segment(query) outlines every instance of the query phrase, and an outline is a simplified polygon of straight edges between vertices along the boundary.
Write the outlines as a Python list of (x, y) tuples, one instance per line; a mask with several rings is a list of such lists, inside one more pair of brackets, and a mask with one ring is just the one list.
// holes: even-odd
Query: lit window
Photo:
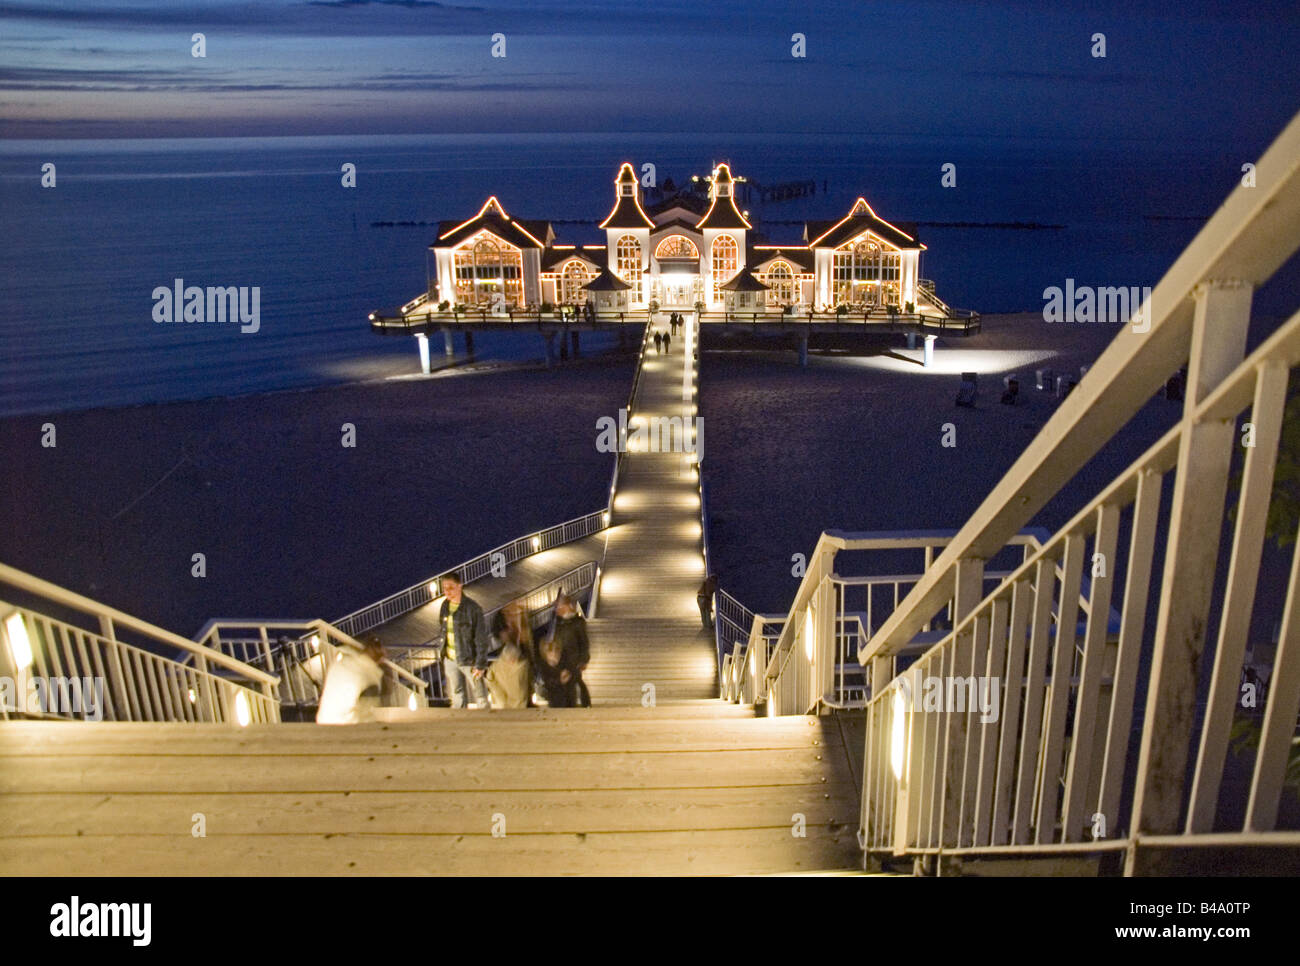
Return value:
[(576, 304), (585, 301), (585, 286), (595, 277), (585, 263), (578, 259), (572, 259), (565, 263), (561, 277), (561, 293), (560, 300), (562, 304)]
[(767, 301), (770, 306), (779, 307), (793, 304), (797, 301), (795, 293), (795, 282), (791, 267), (788, 263), (778, 260), (771, 264), (761, 280), (770, 287), (767, 293)]
[(683, 235), (674, 234), (663, 239), (656, 248), (655, 254), (656, 258), (699, 258), (698, 250), (692, 241)]
[(631, 286), (628, 296), (631, 303), (638, 303), (642, 301), (642, 265), (641, 244), (635, 236), (625, 235), (617, 240), (615, 251), (616, 255), (615, 273)]
[(734, 237), (723, 234), (715, 238), (712, 247), (712, 298), (714, 302), (721, 301), (723, 294), (721, 286), (732, 279), (739, 269), (738, 246)]
[(471, 305), (492, 304), (497, 293), (503, 293), (507, 305), (522, 306), (522, 255), (518, 249), (485, 232), (478, 235), (454, 253), (454, 271), (457, 303)]

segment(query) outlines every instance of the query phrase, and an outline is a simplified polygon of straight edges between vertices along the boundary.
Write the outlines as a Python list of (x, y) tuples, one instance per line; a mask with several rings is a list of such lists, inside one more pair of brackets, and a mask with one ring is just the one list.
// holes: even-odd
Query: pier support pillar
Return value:
[(571, 348), (572, 356), (575, 360), (579, 358), (580, 350), (580, 334), (578, 330), (573, 330), (570, 335), (571, 339)]
[(448, 357), (454, 356), (454, 333), (449, 329), (444, 329), (445, 353)]
[(468, 330), (465, 333), (465, 343), (467, 355), (471, 358), (473, 358), (475, 350), (474, 343), (474, 335), (472, 331)]
[(560, 349), (559, 356), (561, 361), (567, 361), (569, 357), (569, 333), (566, 331), (561, 331), (560, 336)]
[(553, 367), (555, 360), (554, 346), (555, 336), (555, 332), (544, 332), (543, 337), (546, 367), (549, 368)]
[(416, 337), (422, 373), (427, 374), (431, 372), (429, 343), (427, 334), (423, 333), (418, 333)]
[(924, 367), (929, 367), (933, 364), (934, 347), (937, 336), (930, 334), (924, 335), (923, 364)]
[(909, 331), (907, 334), (907, 346), (909, 350), (916, 348), (916, 335), (915, 331)]
[(799, 344), (798, 349), (800, 366), (806, 368), (808, 360), (808, 335), (799, 335)]

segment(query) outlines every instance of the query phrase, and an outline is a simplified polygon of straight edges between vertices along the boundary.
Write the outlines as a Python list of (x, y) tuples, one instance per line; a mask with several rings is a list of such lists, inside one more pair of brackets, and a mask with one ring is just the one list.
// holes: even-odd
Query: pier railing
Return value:
[[(364, 646), (356, 639), (323, 620), (213, 619), (206, 624), (196, 638), (207, 646), (279, 677), (279, 694), (282, 707), (304, 708), (318, 705), (326, 669), (346, 650), (361, 652)], [(387, 657), (382, 663), (385, 676), (381, 689), (381, 705), (415, 708), (427, 704), (426, 683)]]
[(597, 310), (590, 322), (582, 313), (562, 315), (557, 311), (544, 312), (537, 308), (507, 308), (497, 311), (484, 307), (455, 311), (430, 308), (422, 312), (415, 310), (428, 303), (418, 296), (401, 308), (398, 315), (386, 315), (376, 312), (369, 313), (368, 318), (372, 330), (379, 332), (389, 331), (412, 332), (468, 325), (476, 326), (531, 327), (545, 330), (561, 328), (567, 325), (581, 328), (594, 324), (598, 326), (646, 325), (650, 314), (647, 309)]
[(367, 631), (430, 603), (441, 594), (439, 582), (442, 575), (458, 570), (467, 585), (528, 556), (590, 536), (606, 528), (610, 511), (606, 508), (518, 538), (470, 559), (332, 622), (339, 631), (357, 638)]
[(890, 312), (884, 307), (876, 306), (869, 308), (848, 308), (844, 311), (801, 308), (786, 312), (778, 309), (734, 310), (713, 310), (700, 313), (700, 322), (707, 325), (748, 326), (759, 332), (765, 327), (784, 327), (836, 325), (845, 329), (859, 328), (863, 330), (894, 331), (903, 332), (921, 330), (966, 334), (977, 334), (981, 328), (981, 317), (977, 312), (953, 310), (943, 306), (944, 316), (913, 312)]
[[(871, 691), (871, 677), (859, 657), (873, 630), (887, 620), (902, 599), (923, 578), (938, 552), (955, 536), (952, 531), (901, 531), (856, 533), (829, 531), (822, 534), (809, 560), (790, 611), (781, 618), (780, 634), (764, 661), (756, 694), (770, 704), (769, 713), (780, 715), (815, 713), (823, 709), (863, 708)], [(939, 602), (902, 658), (913, 658), (951, 622), (957, 601), (949, 599)], [(839, 555), (869, 555), (885, 567), (896, 566), (899, 558), (919, 555), (921, 559), (895, 573), (842, 574)], [(1004, 547), (1008, 560), (1038, 545), (1035, 532), (1014, 534)], [(1007, 571), (981, 571), (977, 588), (1003, 580)], [(768, 634), (772, 619), (755, 617)]]
[[(553, 615), (557, 597), (561, 591), (575, 598), (580, 604), (585, 597), (588, 601), (596, 583), (598, 564), (593, 559), (532, 589), (511, 601), (521, 603), (535, 634), (539, 628), (548, 625)], [(430, 641), (417, 644), (388, 646), (386, 650), (391, 660), (426, 684), (428, 700), (439, 701), (447, 699), (438, 651)], [(496, 616), (507, 605), (503, 605), (486, 612), (485, 619), (490, 627)]]
[[(1258, 594), (1258, 577), (1272, 508), (1276, 530), (1296, 532), (1294, 514), (1272, 500), (1290, 376), (1300, 360), (1300, 312), (1246, 354), (1252, 294), (1300, 247), (1300, 120), (1297, 116), (1257, 163), (1256, 185), (1235, 189), (983, 503), (859, 652), (875, 684), (868, 709), (861, 838), (872, 858), (950, 859), (1119, 851), (1130, 874), (1150, 870), (1190, 849), (1300, 846), (1300, 819), (1278, 824), (1288, 766), (1295, 770), (1300, 684), (1300, 558), (1293, 549), (1285, 600)], [(1183, 418), (1037, 548), (989, 594), (982, 589), (983, 565), (1109, 441), (1172, 375), (1188, 367)], [(1255, 749), (1236, 763), (1241, 779), (1225, 780), (1233, 724), (1241, 725), (1242, 663), (1253, 619), (1278, 616), (1281, 629)], [(925, 710), (913, 698), (928, 679), (997, 681), (1000, 702)], [(942, 606), (954, 605), (954, 625), (902, 674), (893, 665)], [(798, 602), (815, 626), (832, 609), (823, 590)], [(1109, 604), (1121, 599), (1118, 634), (1112, 634)], [(1085, 573), (1093, 575), (1084, 610), (1080, 602)], [(1233, 465), (1240, 465), (1238, 492), (1233, 495)]]
[[(24, 603), (0, 602), (4, 648), (0, 650), (0, 674), (18, 683), (18, 700), (12, 708), (0, 700), (0, 717), (42, 717), (84, 720), (228, 722), (241, 725), (280, 721), (277, 676), (110, 607), (0, 563), (0, 586), (6, 587), (5, 596)], [(183, 664), (156, 651), (179, 649), (187, 658)]]

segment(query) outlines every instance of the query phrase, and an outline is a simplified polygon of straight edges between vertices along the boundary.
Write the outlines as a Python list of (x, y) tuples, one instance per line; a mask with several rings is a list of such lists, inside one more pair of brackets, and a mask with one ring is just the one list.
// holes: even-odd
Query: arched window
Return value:
[(615, 251), (616, 257), (615, 273), (632, 286), (628, 294), (630, 303), (638, 303), (642, 301), (642, 275), (641, 244), (635, 236), (625, 235), (617, 240)]
[(508, 305), (522, 305), (522, 256), (518, 249), (488, 233), (481, 233), (454, 253), (455, 293), (457, 303), (470, 305), (492, 303), (497, 293), (502, 293)]
[(734, 237), (724, 234), (716, 237), (712, 245), (712, 300), (716, 302), (722, 300), (721, 286), (732, 279), (739, 269), (738, 246)]
[(656, 258), (699, 258), (699, 252), (694, 243), (686, 236), (676, 234), (665, 237), (658, 245), (655, 252)]
[(571, 259), (564, 265), (561, 277), (560, 302), (564, 304), (574, 304), (585, 301), (585, 287), (595, 275), (584, 262), (578, 259)]
[(783, 306), (793, 304), (797, 301), (795, 281), (791, 267), (787, 262), (779, 260), (771, 264), (762, 278), (763, 282), (769, 286), (767, 294), (767, 303), (772, 306)]
[(899, 281), (901, 260), (899, 252), (884, 249), (882, 245), (867, 236), (862, 236), (834, 251), (832, 281), (834, 303), (879, 304), (882, 300), (882, 292), (895, 287), (887, 284)]

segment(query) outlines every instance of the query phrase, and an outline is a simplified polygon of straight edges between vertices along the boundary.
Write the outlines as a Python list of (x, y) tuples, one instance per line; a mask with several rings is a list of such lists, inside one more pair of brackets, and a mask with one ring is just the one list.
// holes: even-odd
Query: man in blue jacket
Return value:
[(453, 708), (464, 708), (467, 703), (467, 687), (472, 690), (477, 708), (488, 709), (488, 698), (485, 679), (490, 647), (490, 636), (483, 610), (477, 602), (464, 595), (461, 575), (456, 571), (441, 578), (441, 588), (445, 599), (440, 608), (438, 633), (433, 640), (441, 652), (443, 673), (448, 685)]

